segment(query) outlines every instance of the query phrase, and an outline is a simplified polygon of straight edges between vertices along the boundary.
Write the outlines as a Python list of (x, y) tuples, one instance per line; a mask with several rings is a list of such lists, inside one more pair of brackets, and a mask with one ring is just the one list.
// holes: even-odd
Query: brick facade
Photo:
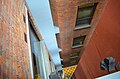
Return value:
[(31, 79), (30, 67), (28, 51), (28, 43), (25, 42), (24, 33), (27, 34), (27, 32), (26, 25), (24, 21), (25, 11), (25, 4), (24, 0), (0, 0), (0, 78), (3, 79), (9, 78), (10, 79)]
[[(52, 11), (52, 15), (54, 23), (54, 25), (59, 27), (60, 29), (60, 34), (57, 35), (57, 39), (59, 39), (58, 41), (58, 45), (62, 50), (61, 54), (60, 52), (62, 58), (63, 58), (64, 65), (65, 67), (70, 65), (69, 62), (70, 62), (70, 58), (69, 54), (72, 53), (76, 52), (80, 52), (80, 56), (81, 56), (86, 46), (89, 41), (90, 37), (91, 37), (92, 33), (93, 32), (100, 17), (101, 13), (103, 10), (106, 2), (103, 0), (59, 0), (61, 1), (55, 0), (50, 0), (51, 9)], [(90, 28), (80, 29), (79, 30), (75, 30), (75, 26), (77, 13), (78, 6), (85, 4), (92, 3), (97, 3), (98, 1), (97, 9), (96, 7), (95, 13), (92, 20), (91, 25), (90, 23)], [(86, 39), (85, 37), (84, 45), (83, 47), (73, 48), (72, 49), (73, 39), (74, 38), (81, 36), (84, 36), (82, 35), (87, 35)]]

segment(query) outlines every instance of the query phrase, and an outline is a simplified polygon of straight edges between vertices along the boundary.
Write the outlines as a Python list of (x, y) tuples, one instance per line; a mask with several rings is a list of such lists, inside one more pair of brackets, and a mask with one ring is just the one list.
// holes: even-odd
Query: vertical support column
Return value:
[(47, 79), (49, 79), (49, 76), (51, 72), (50, 66), (49, 55), (48, 57), (48, 52), (45, 45), (44, 41), (41, 41), (42, 49), (43, 54), (42, 52), (43, 56), (43, 58), (45, 66), (46, 76)]
[(40, 75), (40, 79), (47, 79), (46, 75), (46, 71), (44, 61), (45, 61), (44, 58), (43, 54), (44, 54), (41, 42), (42, 41), (38, 42), (37, 41), (34, 45), (35, 47), (35, 51), (36, 61), (37, 59), (36, 63), (37, 61), (36, 65), (37, 63), (38, 74)]
[(55, 66), (53, 61), (52, 59), (50, 63), (51, 67), (51, 72), (55, 72)]
[(37, 67), (40, 77), (40, 79), (49, 79), (49, 76), (51, 72), (49, 60), (48, 51), (47, 52), (46, 47), (43, 41), (39, 41), (41, 42), (37, 42), (34, 44), (35, 48), (35, 54), (37, 62), (36, 65), (37, 63)]
[(44, 79), (47, 79), (47, 77), (45, 65), (44, 55), (45, 51), (44, 53), (42, 42), (40, 42), (41, 49), (40, 47), (41, 51), (40, 50), (41, 55), (41, 59), (43, 62), (42, 63), (42, 67), (44, 75)]
[(26, 21), (27, 33), (27, 38), (29, 50), (29, 55), (30, 61), (29, 59), (30, 63), (30, 73), (32, 77), (32, 79), (34, 79), (33, 71), (32, 58), (31, 50), (30, 43), (29, 30), (28, 15), (27, 8), (25, 5), (26, 17)]

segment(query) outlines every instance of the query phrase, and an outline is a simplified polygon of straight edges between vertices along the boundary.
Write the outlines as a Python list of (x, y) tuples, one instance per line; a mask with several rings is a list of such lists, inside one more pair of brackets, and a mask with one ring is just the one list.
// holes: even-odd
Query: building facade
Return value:
[(119, 34), (120, 30), (119, 28), (120, 22), (120, 13), (119, 9), (120, 5), (120, 0), (117, 1), (113, 0), (43, 0), (45, 1), (39, 0), (0, 0), (0, 79), (94, 79), (120, 70), (120, 62), (119, 51), (120, 38)]
[[(67, 72), (68, 74), (72, 72), (67, 68), (70, 68), (71, 66), (71, 69), (78, 64), (77, 68), (75, 71), (74, 76), (73, 74), (74, 79), (93, 79), (97, 77), (102, 76), (111, 72), (112, 69), (109, 68), (110, 71), (105, 70), (101, 70), (101, 62), (106, 58), (115, 58), (116, 61), (119, 62), (118, 54), (119, 50), (118, 51), (119, 37), (118, 33), (119, 33), (118, 27), (119, 19), (118, 13), (119, 15), (119, 11), (117, 11), (119, 6), (119, 2), (120, 1), (116, 2), (113, 0), (59, 0), (61, 1), (55, 0), (50, 0), (50, 3), (54, 25), (58, 27), (60, 29), (60, 33), (56, 35), (57, 40), (58, 44), (58, 47), (62, 49), (62, 50), (60, 53), (61, 59), (64, 59), (62, 60), (63, 68), (65, 69), (68, 69), (68, 71), (66, 70), (65, 73)], [(70, 78), (70, 74), (65, 76), (69, 76)], [(116, 43), (111, 41), (116, 41)], [(114, 27), (109, 27), (111, 26), (109, 25), (113, 26)], [(112, 16), (115, 15), (116, 17)], [(113, 30), (112, 28), (113, 28), (115, 29)], [(113, 71), (115, 70), (114, 68)], [(114, 22), (113, 20), (114, 18)], [(115, 30), (116, 28), (116, 32)]]
[(63, 68), (72, 67), (77, 65), (79, 61), (80, 60), (85, 48), (86, 48), (88, 41), (89, 43), (90, 37), (91, 37), (93, 32), (96, 27), (96, 25), (98, 22), (102, 12), (103, 11), (106, 4), (105, 0), (72, 0), (65, 0), (67, 1), (61, 0), (60, 1), (54, 0), (50, 0), (50, 3), (54, 25), (58, 27), (60, 29), (60, 33), (58, 34), (56, 34), (57, 41), (58, 43), (58, 47), (62, 49), (62, 51), (60, 53), (61, 59), (64, 59), (61, 61), (63, 65)]
[[(107, 74), (115, 72), (120, 70), (120, 66), (119, 64), (120, 60), (119, 53), (120, 53), (119, 46), (120, 41), (118, 40), (120, 40), (119, 33), (120, 32), (119, 25), (120, 21), (119, 17), (120, 11), (118, 11), (118, 10), (120, 6), (119, 3), (120, 5), (120, 0), (117, 1), (119, 2), (117, 2), (113, 0), (106, 0), (106, 5), (97, 24), (95, 29), (89, 42), (84, 51), (83, 55), (82, 55), (77, 67), (74, 73), (73, 78), (74, 79), (94, 79), (98, 77), (100, 77), (104, 75), (108, 75)], [(108, 57), (113, 57), (115, 59), (117, 71), (116, 69), (109, 70), (109, 73), (108, 71), (103, 69), (103, 71), (100, 66), (100, 62), (104, 60), (104, 59)]]
[(28, 27), (26, 27), (26, 19), (24, 18), (26, 15), (25, 2), (23, 0), (19, 1), (9, 0), (1, 0), (0, 3), (0, 54), (1, 52), (0, 59), (1, 63), (0, 64), (0, 78), (2, 79), (9, 78), (14, 79), (21, 78), (26, 79), (24, 78), (31, 79), (32, 79), (32, 74), (30, 69), (30, 65), (29, 50), (30, 50), (29, 47), (30, 46), (28, 42)]
[[(55, 64), (54, 63), (44, 42), (38, 29), (38, 28), (35, 23), (31, 13), (25, 1), (23, 0), (0, 0), (0, 79), (47, 79), (51, 78), (48, 76), (52, 75), (52, 72), (57, 73)], [(58, 75), (57, 76), (58, 78)]]

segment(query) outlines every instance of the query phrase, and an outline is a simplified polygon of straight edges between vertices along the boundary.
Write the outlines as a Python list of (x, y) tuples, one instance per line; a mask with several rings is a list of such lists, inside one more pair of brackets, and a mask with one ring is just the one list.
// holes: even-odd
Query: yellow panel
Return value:
[(64, 76), (71, 77), (73, 74), (77, 66), (77, 65), (73, 66), (64, 68), (63, 69)]

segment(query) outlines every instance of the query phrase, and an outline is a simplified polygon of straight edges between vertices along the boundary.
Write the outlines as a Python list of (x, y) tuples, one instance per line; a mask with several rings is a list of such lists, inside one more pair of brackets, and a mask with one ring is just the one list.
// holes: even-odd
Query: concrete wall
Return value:
[(25, 4), (24, 0), (0, 0), (0, 79), (4, 79), (8, 78), (13, 79), (31, 79), (30, 66), (29, 67), (30, 63), (29, 62), (28, 43), (26, 43), (24, 37), (24, 33), (28, 34), (27, 33), (27, 31), (26, 24), (23, 19), (23, 15), (26, 16), (25, 11)]
[(107, 4), (101, 17), (93, 34), (91, 39), (86, 48), (83, 55), (82, 54), (81, 60), (80, 60), (77, 68), (74, 74), (75, 78), (76, 77), (75, 79), (93, 79), (99, 76), (101, 76), (109, 73), (106, 71), (104, 71), (100, 69), (100, 65), (99, 65), (101, 61), (105, 58), (110, 56), (114, 57), (117, 61), (118, 62), (120, 62), (120, 34), (119, 36), (120, 30), (120, 12), (119, 7), (120, 7), (119, 3), (120, 5), (120, 0), (114, 1), (116, 0), (106, 0)]

